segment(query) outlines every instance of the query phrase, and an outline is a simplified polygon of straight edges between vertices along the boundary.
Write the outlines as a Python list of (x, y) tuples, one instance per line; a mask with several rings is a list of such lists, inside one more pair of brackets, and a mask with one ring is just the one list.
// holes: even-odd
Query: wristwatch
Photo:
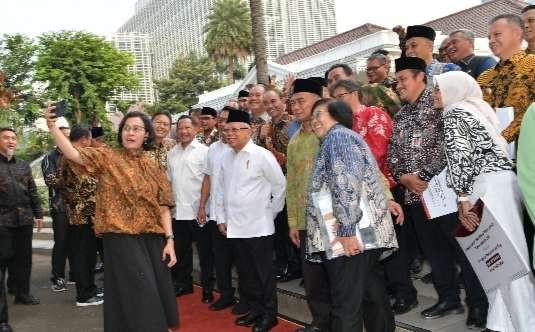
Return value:
[(173, 239), (174, 239), (174, 235), (172, 234), (168, 234), (170, 235), (166, 235), (165, 238), (166, 240)]

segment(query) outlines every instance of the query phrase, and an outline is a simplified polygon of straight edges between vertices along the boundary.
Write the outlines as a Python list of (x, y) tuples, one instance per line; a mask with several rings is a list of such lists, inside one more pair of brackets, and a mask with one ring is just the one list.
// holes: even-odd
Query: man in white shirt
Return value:
[[(218, 178), (221, 166), (221, 158), (226, 151), (231, 149), (226, 143), (226, 139), (223, 133), (224, 126), (227, 119), (230, 107), (226, 107), (217, 114), (217, 123), (219, 136), (219, 140), (210, 145), (204, 170), (204, 175), (201, 192), (200, 202), (197, 215), (197, 219), (199, 223), (207, 223), (204, 227), (209, 230), (214, 251), (214, 262), (217, 286), (220, 293), (220, 298), (209, 306), (210, 310), (219, 311), (227, 308), (235, 304), (234, 294), (235, 290), (232, 285), (232, 267), (233, 259), (231, 243), (218, 229), (216, 222), (216, 209), (215, 198), (218, 191)], [(244, 297), (240, 292), (240, 304), (245, 304)], [(248, 312), (248, 307), (243, 311), (239, 311), (240, 315)], [(209, 207), (209, 214), (206, 213), (206, 207)]]
[(274, 247), (273, 238), (275, 217), (284, 208), (286, 181), (281, 169), (271, 152), (254, 144), (250, 139), (252, 134), (249, 114), (239, 111), (230, 111), (224, 131), (228, 144), (232, 149), (223, 154), (218, 184), (219, 188), (216, 198), (218, 227), (232, 242), (240, 281), (248, 291), (248, 301), (251, 307), (248, 314), (238, 318), (235, 323), (240, 326), (249, 326), (254, 324), (253, 331), (258, 332), (268, 331), (277, 324), (277, 305), (275, 271), (273, 260)]
[(207, 303), (213, 302), (213, 258), (210, 238), (208, 230), (203, 228), (196, 220), (205, 165), (209, 148), (195, 139), (196, 130), (190, 116), (182, 116), (177, 123), (177, 137), (180, 143), (170, 150), (167, 156), (167, 171), (171, 184), (176, 205), (173, 214), (173, 232), (176, 237), (175, 242), (175, 251), (179, 260), (172, 270), (172, 274), (175, 285), (175, 293), (177, 297), (186, 294), (193, 293), (192, 276), (193, 264), (192, 241), (196, 240), (201, 268), (201, 282), (203, 289), (202, 302)]

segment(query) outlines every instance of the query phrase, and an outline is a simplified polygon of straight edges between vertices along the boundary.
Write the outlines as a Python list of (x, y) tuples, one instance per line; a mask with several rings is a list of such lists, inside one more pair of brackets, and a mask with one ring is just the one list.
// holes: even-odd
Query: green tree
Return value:
[(210, 57), (215, 61), (224, 61), (227, 65), (227, 70), (229, 81), (234, 84), (234, 76), (236, 67), (240, 60), (246, 59), (251, 53), (252, 42), (251, 27), (251, 18), (248, 7), (244, 1), (240, 0), (220, 0), (215, 3), (207, 22), (204, 27), (205, 39), (205, 47)]
[(128, 71), (128, 67), (134, 64), (133, 57), (128, 53), (119, 51), (102, 38), (90, 33), (77, 31), (62, 31), (42, 35), (39, 39), (39, 45), (35, 79), (47, 84), (46, 89), (47, 96), (52, 99), (69, 99), (75, 122), (79, 123), (83, 120), (90, 123), (96, 118), (104, 119), (104, 105), (113, 95), (126, 90), (135, 90), (139, 84), (136, 75)]
[(262, 84), (269, 85), (268, 69), (267, 62), (267, 46), (265, 35), (264, 13), (262, 0), (249, 0), (251, 16), (254, 51), (257, 75), (257, 82)]
[(216, 73), (215, 64), (206, 57), (199, 57), (193, 53), (188, 56), (180, 56), (174, 63), (170, 71), (168, 79), (154, 81), (159, 95), (159, 102), (150, 110), (166, 110), (172, 113), (180, 113), (185, 111), (190, 107), (198, 103), (198, 96), (204, 92), (213, 90), (221, 87), (221, 83)]
[(0, 102), (0, 122), (13, 126), (17, 128), (23, 125), (32, 123), (36, 118), (40, 108), (39, 93), (35, 91), (32, 83), (34, 71), (34, 58), (36, 50), (36, 46), (33, 40), (20, 34), (13, 35), (3, 35), (0, 42), (0, 83), (3, 102)]

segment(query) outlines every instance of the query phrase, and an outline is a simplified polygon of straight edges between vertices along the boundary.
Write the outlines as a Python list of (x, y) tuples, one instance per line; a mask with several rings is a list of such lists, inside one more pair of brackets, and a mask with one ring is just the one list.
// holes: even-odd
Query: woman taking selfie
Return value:
[(62, 133), (57, 126), (53, 105), (45, 114), (47, 124), (57, 146), (80, 173), (91, 174), (97, 178), (96, 209), (94, 228), (96, 234), (103, 237), (106, 268), (104, 283), (104, 331), (147, 331), (162, 332), (177, 324), (178, 315), (169, 268), (176, 264), (170, 213), (170, 208), (174, 206), (170, 185), (164, 172), (155, 161), (143, 152), (151, 148), (154, 138), (154, 130), (150, 120), (145, 114), (138, 112), (130, 112), (120, 122), (118, 136), (119, 148), (86, 148), (76, 149)]

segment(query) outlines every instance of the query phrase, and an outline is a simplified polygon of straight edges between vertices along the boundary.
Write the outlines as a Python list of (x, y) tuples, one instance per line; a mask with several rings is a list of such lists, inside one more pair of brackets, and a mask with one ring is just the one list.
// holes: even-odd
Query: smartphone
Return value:
[(66, 100), (62, 100), (51, 105), (54, 106), (55, 106), (54, 113), (56, 118), (62, 117), (66, 115), (67, 107), (67, 102)]

